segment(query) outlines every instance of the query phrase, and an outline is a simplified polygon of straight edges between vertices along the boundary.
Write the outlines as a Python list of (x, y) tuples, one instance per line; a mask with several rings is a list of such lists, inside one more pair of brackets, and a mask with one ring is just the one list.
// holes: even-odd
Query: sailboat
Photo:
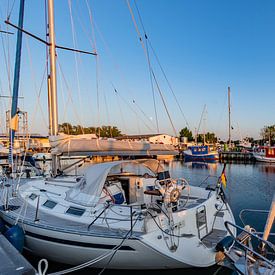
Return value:
[[(216, 264), (216, 254), (215, 245), (228, 234), (224, 225), (226, 221), (234, 223), (234, 217), (225, 196), (220, 182), (213, 188), (206, 188), (191, 186), (184, 178), (173, 178), (167, 170), (157, 160), (151, 159), (116, 161), (93, 164), (81, 171), (75, 169), (75, 174), (67, 175), (59, 170), (58, 157), (52, 150), (52, 177), (33, 179), (28, 180), (18, 188), (17, 194), (12, 194), (8, 200), (2, 199), (6, 206), (0, 209), (0, 215), (9, 228), (16, 223), (24, 228), (25, 236), (25, 249), (36, 255), (53, 261), (75, 265), (114, 269), (167, 269), (197, 267), (207, 267)], [(48, 7), (50, 66), (50, 117), (50, 133), (53, 137), (58, 135), (57, 103), (55, 67), (54, 6), (54, 0), (48, 0)], [(5, 188), (10, 188), (8, 184)]]

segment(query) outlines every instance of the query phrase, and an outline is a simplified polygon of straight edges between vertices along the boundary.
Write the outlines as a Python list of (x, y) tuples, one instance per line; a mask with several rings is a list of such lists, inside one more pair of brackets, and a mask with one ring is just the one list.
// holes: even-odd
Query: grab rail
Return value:
[(263, 243), (264, 243), (272, 249), (274, 250), (275, 247), (272, 247), (270, 243), (270, 242), (267, 241), (263, 239), (257, 235), (239, 226), (228, 221), (224, 221), (226, 222), (224, 223), (226, 228), (229, 233), (240, 246), (249, 251), (268, 264), (272, 267), (275, 267), (275, 263), (272, 262), (262, 255), (251, 248), (245, 245), (236, 238), (233, 233), (230, 229), (228, 225), (229, 225), (236, 228), (237, 229), (239, 229), (254, 237)]
[[(242, 209), (239, 214), (239, 216), (240, 220), (245, 227), (246, 224), (244, 220), (243, 214), (247, 212), (257, 213), (264, 214), (268, 214), (269, 212), (269, 210), (265, 210), (253, 209)], [(264, 233), (260, 231), (258, 231), (254, 233), (256, 233), (261, 235)], [(275, 233), (271, 233), (268, 235), (272, 236), (275, 236)]]

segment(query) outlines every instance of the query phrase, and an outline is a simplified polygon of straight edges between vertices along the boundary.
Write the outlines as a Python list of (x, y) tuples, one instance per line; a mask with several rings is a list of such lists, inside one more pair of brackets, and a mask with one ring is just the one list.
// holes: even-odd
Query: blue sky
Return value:
[[(214, 132), (222, 139), (226, 139), (228, 134), (227, 87), (231, 87), (231, 105), (232, 135), (235, 140), (248, 136), (258, 138), (262, 127), (274, 124), (275, 80), (275, 1), (237, 0), (193, 0), (136, 0), (143, 24), (152, 46), (157, 55), (192, 131), (198, 128), (204, 106), (207, 110), (199, 130)], [(117, 125), (124, 133), (131, 134), (151, 133), (157, 131), (153, 97), (147, 60), (140, 42), (125, 0), (87, 0), (71, 1), (71, 15), (69, 7), (70, 0), (55, 0), (56, 38), (57, 44), (91, 51), (96, 44), (99, 58), (58, 50), (58, 83), (59, 121), (86, 126), (109, 125)], [(19, 100), (20, 108), (29, 113), (29, 127), (31, 132), (47, 133), (47, 88), (44, 76), (45, 64), (45, 46), (24, 35), (22, 58), (22, 70), (20, 82), (20, 94), (24, 99)], [(150, 49), (150, 62), (163, 96), (173, 124), (177, 132), (187, 124)], [(8, 78), (13, 79), (14, 52), (16, 40), (16, 36), (1, 35), (0, 57), (4, 64), (1, 68), (0, 81), (0, 92), (7, 95), (10, 91)], [(45, 36), (44, 1), (26, 1), (24, 28), (41, 37)], [(174, 134), (173, 128), (170, 122), (156, 85), (154, 85), (156, 107), (160, 132)], [(0, 26), (2, 30), (7, 28), (3, 22), (14, 1), (3, 0), (4, 4), (0, 8)], [(8, 99), (1, 99), (0, 105), (1, 119), (1, 131), (4, 131), (4, 113), (9, 105)], [(144, 34), (134, 2), (129, 0), (140, 32)], [(15, 1), (10, 20), (17, 25), (18, 7), (19, 1)], [(87, 2), (93, 15), (93, 27), (89, 19), (89, 12)]]

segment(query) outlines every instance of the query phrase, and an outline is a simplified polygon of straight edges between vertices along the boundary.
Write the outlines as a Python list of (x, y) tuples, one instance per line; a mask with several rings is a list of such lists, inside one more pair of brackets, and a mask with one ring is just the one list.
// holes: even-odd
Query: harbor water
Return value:
[[(241, 210), (246, 209), (269, 210), (275, 189), (275, 164), (255, 162), (247, 163), (238, 163), (226, 163), (226, 174), (227, 182), (225, 190), (225, 194), (233, 212), (237, 224), (243, 227), (242, 219), (245, 224), (249, 224), (258, 231), (263, 231), (264, 226), (267, 215), (263, 214), (248, 213), (244, 215), (241, 220), (239, 216)], [(183, 177), (188, 181), (190, 185), (200, 186), (215, 185), (221, 173), (225, 163), (188, 162), (173, 160), (175, 161), (164, 162), (165, 167), (170, 170), (171, 176), (178, 178)], [(150, 271), (132, 271), (122, 270), (118, 272), (122, 275), (131, 274), (148, 274), (152, 275), (179, 274), (216, 274), (236, 274), (227, 268), (218, 266), (214, 266), (209, 268), (188, 269), (176, 270)], [(102, 270), (87, 268), (72, 274), (117, 274), (116, 270)], [(49, 262), (49, 266), (48, 273), (60, 271), (70, 267), (70, 266)], [(26, 252), (23, 253), (36, 269), (40, 258), (34, 257)]]

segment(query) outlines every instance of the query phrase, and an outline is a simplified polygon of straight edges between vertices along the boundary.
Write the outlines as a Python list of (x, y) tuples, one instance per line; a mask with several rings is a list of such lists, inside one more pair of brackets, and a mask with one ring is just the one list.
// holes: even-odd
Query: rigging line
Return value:
[(171, 84), (167, 77), (167, 76), (163, 68), (157, 55), (156, 54), (155, 50), (154, 50), (150, 41), (149, 38), (147, 38), (149, 45), (154, 55), (161, 70), (164, 76), (170, 90), (171, 91), (176, 102), (185, 121), (188, 128), (191, 129), (186, 117), (184, 114), (184, 113), (181, 107), (175, 94)]
[[(68, 102), (74, 103), (73, 100), (72, 93), (69, 87), (68, 83), (66, 79), (63, 71), (61, 67), (61, 63), (60, 65), (59, 61), (57, 57), (56, 62), (57, 60), (57, 64), (61, 73), (62, 78), (65, 83), (65, 86), (68, 92)], [(76, 108), (72, 108), (72, 110), (73, 110), (77, 120), (78, 120), (79, 123), (80, 121), (79, 116), (76, 110), (74, 109)], [(66, 105), (67, 109), (69, 107), (67, 103)], [(83, 128), (81, 125), (81, 127), (83, 133)]]
[[(97, 102), (98, 120), (98, 125), (100, 125), (100, 105), (99, 88), (99, 57), (97, 54), (96, 59), (96, 86)], [(94, 43), (94, 51), (98, 52), (97, 51), (97, 47), (95, 31), (93, 18), (92, 13), (90, 6), (86, 0), (86, 4), (88, 11), (90, 23), (91, 24), (92, 36)], [(104, 92), (104, 97), (106, 101), (106, 96)], [(99, 128), (99, 132), (100, 134), (100, 130)], [(108, 114), (107, 115), (108, 117)]]
[(155, 126), (152, 121), (141, 108), (136, 102), (137, 101), (133, 100), (133, 105), (134, 103), (137, 108), (144, 116), (152, 125), (153, 126)]
[[(126, 104), (130, 109), (133, 113), (139, 117), (137, 113), (125, 99), (120, 95), (112, 83), (115, 92)], [(140, 118), (144, 124), (148, 129), (148, 130), (152, 131), (152, 128), (149, 127), (144, 120)]]
[[(157, 132), (159, 133), (159, 127), (157, 111), (156, 107), (156, 103), (154, 87), (153, 83), (152, 74), (152, 69), (150, 60), (149, 55), (148, 46), (146, 42), (146, 47), (144, 44), (138, 27), (133, 13), (132, 9), (130, 5), (129, 0), (126, 0), (129, 11), (131, 15), (132, 20), (139, 38), (139, 40), (142, 46), (148, 65), (150, 80), (152, 94), (153, 100), (154, 109), (156, 121)], [(145, 34), (145, 39), (147, 36), (145, 32)]]
[(149, 56), (149, 52), (147, 43), (147, 39), (146, 42), (146, 47), (147, 59), (149, 72), (150, 78), (151, 89), (153, 98), (154, 111), (156, 120), (157, 131), (158, 133), (160, 132), (159, 129), (158, 117), (156, 105), (155, 91), (153, 83), (152, 73), (153, 71), (151, 65), (150, 59)]
[[(40, 99), (42, 88), (43, 85), (46, 78), (47, 65), (45, 65), (45, 67), (40, 85), (39, 90), (37, 88), (37, 84), (35, 80), (36, 79), (35, 75), (35, 71), (33, 66), (33, 62), (31, 56), (31, 52), (28, 39), (26, 39), (27, 50), (30, 64), (32, 74), (33, 82), (37, 99), (34, 112), (35, 116), (33, 118), (33, 123), (36, 117), (37, 118), (36, 114), (37, 112), (38, 106), (40, 110), (42, 115), (42, 119), (44, 123), (45, 126), (47, 126), (47, 120), (43, 111), (41, 104)], [(38, 90), (38, 94), (37, 91)]]
[(197, 129), (197, 133), (194, 134), (198, 135), (202, 120), (206, 107), (206, 104), (205, 104), (202, 112), (201, 115), (198, 128)]
[(123, 126), (125, 130), (126, 131), (127, 131), (126, 126), (126, 124), (123, 116), (122, 111), (119, 100), (119, 97), (116, 89), (114, 88), (115, 93), (117, 100), (117, 102), (121, 118)]
[[(7, 18), (10, 18), (12, 12), (14, 7), (15, 1), (16, 0), (14, 0), (10, 10), (10, 11), (9, 13), (7, 9)], [(9, 4), (9, 1), (8, 2)], [(8, 7), (8, 9), (9, 9), (9, 8)]]
[(166, 104), (165, 101), (164, 97), (159, 86), (154, 73), (152, 70), (152, 73), (157, 87), (157, 91), (158, 90), (164, 106), (170, 122), (172, 126), (175, 136), (177, 136), (177, 133), (173, 123), (169, 112)]
[[(149, 60), (149, 56), (148, 43), (154, 55), (161, 70), (167, 82), (168, 86), (170, 89), (179, 108), (185, 120), (187, 126), (190, 128), (190, 127), (179, 103), (174, 92), (165, 72), (164, 71), (163, 67), (162, 67), (159, 59), (154, 49), (153, 48), (151, 43), (146, 32), (141, 15), (139, 9), (135, 0), (134, 1), (135, 7), (137, 11), (139, 19), (140, 22), (144, 33), (146, 45), (147, 52), (148, 58)], [(170, 118), (169, 117), (171, 124), (172, 122)], [(173, 124), (172, 123), (173, 128), (174, 128)], [(177, 135), (176, 132), (175, 134)], [(175, 132), (175, 129), (174, 130)]]
[[(76, 71), (76, 78), (77, 84), (80, 109), (82, 110), (83, 109), (82, 98), (81, 100), (80, 89), (79, 71), (79, 57), (75, 52), (74, 54), (75, 63)], [(70, 0), (68, 0), (68, 3), (70, 14), (71, 27), (73, 42), (74, 48), (77, 48), (76, 37), (75, 27), (73, 18), (72, 13), (72, 1)], [(81, 111), (80, 118), (80, 124), (83, 125), (83, 122), (82, 113)], [(82, 127), (82, 134), (84, 134), (84, 131)]]
[[(103, 91), (104, 101), (106, 109), (107, 119), (108, 124), (111, 125), (110, 118), (109, 110), (107, 102), (106, 94), (104, 90)], [(109, 132), (110, 136), (113, 137), (112, 134), (111, 126), (110, 125)]]
[[(3, 38), (3, 34), (1, 34), (2, 45), (4, 57), (6, 70), (7, 71), (8, 83), (8, 87), (10, 97), (11, 95), (11, 83), (10, 68), (9, 63), (7, 59), (7, 55), (5, 47), (4, 39)], [(8, 49), (8, 46), (7, 47)]]
[(91, 8), (87, 0), (86, 1), (85, 0), (86, 4), (88, 10), (89, 18), (91, 26), (92, 34), (92, 38), (94, 42), (94, 46), (92, 42), (91, 40), (91, 44), (95, 52), (97, 52), (97, 48), (96, 44), (97, 45), (96, 41), (95, 28), (92, 12)]
[[(63, 84), (63, 81), (60, 81), (60, 86), (61, 94), (63, 105), (64, 110), (63, 115), (63, 119), (60, 121), (67, 121), (66, 117), (66, 113), (67, 107), (68, 104), (66, 104), (65, 95)], [(59, 77), (61, 75), (59, 65), (58, 68), (58, 73)]]

